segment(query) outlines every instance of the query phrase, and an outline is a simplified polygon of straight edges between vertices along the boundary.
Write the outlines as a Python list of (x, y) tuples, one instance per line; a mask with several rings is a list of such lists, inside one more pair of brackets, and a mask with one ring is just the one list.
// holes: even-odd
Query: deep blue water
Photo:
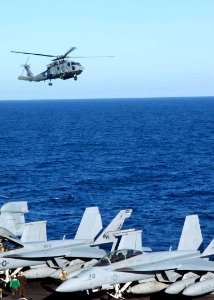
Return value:
[[(206, 245), (214, 236), (214, 97), (209, 98), (139, 99), (28, 101), (0, 101), (0, 194), (9, 197), (9, 200), (28, 200), (30, 213), (26, 217), (27, 221), (48, 219), (48, 238), (60, 238), (65, 234), (69, 237), (73, 237), (84, 209), (88, 206), (99, 206), (105, 226), (120, 209), (133, 208), (133, 216), (126, 221), (126, 227), (133, 227), (143, 230), (143, 244), (154, 249), (168, 249), (170, 245), (176, 248), (184, 219), (186, 214), (199, 214)], [(6, 199), (0, 198), (0, 205), (4, 204)]]

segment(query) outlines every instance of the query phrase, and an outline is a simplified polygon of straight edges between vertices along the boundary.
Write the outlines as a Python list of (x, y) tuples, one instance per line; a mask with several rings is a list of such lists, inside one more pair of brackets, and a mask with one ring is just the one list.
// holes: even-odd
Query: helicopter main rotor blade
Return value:
[(106, 57), (110, 58), (111, 57), (116, 57), (114, 56), (74, 56), (76, 57), (73, 56), (69, 58), (101, 58)]
[(115, 57), (113, 56), (74, 56), (76, 57), (72, 56), (68, 56), (68, 54), (76, 49), (76, 47), (72, 47), (63, 55), (50, 55), (39, 53), (24, 52), (18, 51), (10, 51), (13, 53), (19, 53), (23, 54), (32, 55), (41, 56), (50, 57), (54, 58), (53, 61), (60, 60), (58, 59), (63, 59), (67, 57), (68, 58), (99, 58), (106, 57), (110, 58), (111, 57)]
[(70, 48), (64, 55), (54, 56), (57, 58), (53, 59), (53, 61), (57, 61), (59, 59), (63, 59), (67, 57), (68, 58), (67, 54), (68, 56), (68, 54), (76, 49), (76, 47), (74, 47)]
[(63, 55), (62, 56), (63, 58), (67, 57), (68, 54), (76, 49), (76, 47), (72, 47)]
[(13, 53), (18, 53), (32, 55), (42, 56), (49, 57), (58, 57), (55, 55), (49, 55), (37, 53), (22, 52), (16, 51), (10, 51)]

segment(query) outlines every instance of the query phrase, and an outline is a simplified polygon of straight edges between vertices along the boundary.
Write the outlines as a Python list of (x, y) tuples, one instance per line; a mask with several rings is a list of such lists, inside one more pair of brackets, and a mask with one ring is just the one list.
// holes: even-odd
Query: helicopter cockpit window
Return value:
[(70, 67), (70, 62), (69, 63), (68, 61), (67, 66)]

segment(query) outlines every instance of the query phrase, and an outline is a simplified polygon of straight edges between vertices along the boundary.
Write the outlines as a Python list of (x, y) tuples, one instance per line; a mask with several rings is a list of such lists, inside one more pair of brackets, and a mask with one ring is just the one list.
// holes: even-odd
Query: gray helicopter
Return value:
[[(27, 62), (23, 65), (24, 69), (25, 71), (26, 69), (27, 76), (22, 76), (22, 75), (18, 77), (19, 80), (40, 82), (41, 81), (50, 80), (49, 85), (49, 86), (53, 86), (51, 80), (60, 78), (60, 79), (64, 80), (72, 78), (76, 81), (77, 79), (77, 75), (79, 75), (83, 72), (84, 68), (79, 62), (72, 61), (67, 59), (68, 58), (72, 58), (67, 55), (76, 49), (76, 47), (71, 47), (65, 54), (61, 55), (53, 55), (27, 52), (11, 51), (13, 53), (19, 53), (24, 54), (41, 56), (50, 57), (54, 57), (54, 58), (51, 63), (47, 65), (47, 69), (43, 72), (39, 74), (34, 76), (31, 70), (30, 71), (30, 66)], [(78, 56), (76, 57), (71, 57), (73, 58), (77, 58), (98, 57), (114, 57), (112, 56), (85, 56), (87, 57)]]
[(28, 76), (22, 76), (22, 75), (18, 77), (19, 80), (40, 82), (41, 81), (50, 80), (49, 85), (49, 86), (53, 86), (51, 80), (60, 78), (60, 79), (64, 80), (72, 78), (74, 78), (74, 80), (77, 80), (77, 75), (80, 75), (84, 69), (82, 65), (78, 62), (73, 61), (66, 59), (69, 58), (68, 54), (76, 49), (76, 47), (71, 47), (65, 54), (61, 55), (53, 55), (27, 52), (11, 51), (13, 53), (19, 53), (24, 54), (41, 56), (50, 57), (54, 57), (54, 58), (51, 63), (47, 65), (47, 69), (43, 72), (39, 74), (34, 76), (31, 70), (30, 71), (30, 66), (31, 65), (27, 64), (28, 60), (27, 61), (23, 66), (26, 71), (27, 75)]

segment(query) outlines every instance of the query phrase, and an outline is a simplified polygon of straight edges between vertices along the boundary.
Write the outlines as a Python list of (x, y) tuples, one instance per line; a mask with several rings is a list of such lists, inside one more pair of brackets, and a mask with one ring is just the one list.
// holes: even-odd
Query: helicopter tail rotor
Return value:
[[(23, 68), (21, 75), (22, 76), (23, 76), (25, 69), (26, 71), (26, 66), (28, 65), (29, 57), (30, 56), (28, 56), (26, 61), (24, 65), (23, 63), (20, 67), (24, 67)], [(30, 68), (30, 65), (29, 66)]]
[(22, 77), (25, 70), (27, 72), (27, 76), (29, 77), (33, 77), (34, 76), (31, 70), (30, 69), (30, 65), (28, 63), (29, 59), (29, 55), (25, 63), (26, 64), (24, 64), (20, 66), (24, 68), (23, 69), (21, 75)]

